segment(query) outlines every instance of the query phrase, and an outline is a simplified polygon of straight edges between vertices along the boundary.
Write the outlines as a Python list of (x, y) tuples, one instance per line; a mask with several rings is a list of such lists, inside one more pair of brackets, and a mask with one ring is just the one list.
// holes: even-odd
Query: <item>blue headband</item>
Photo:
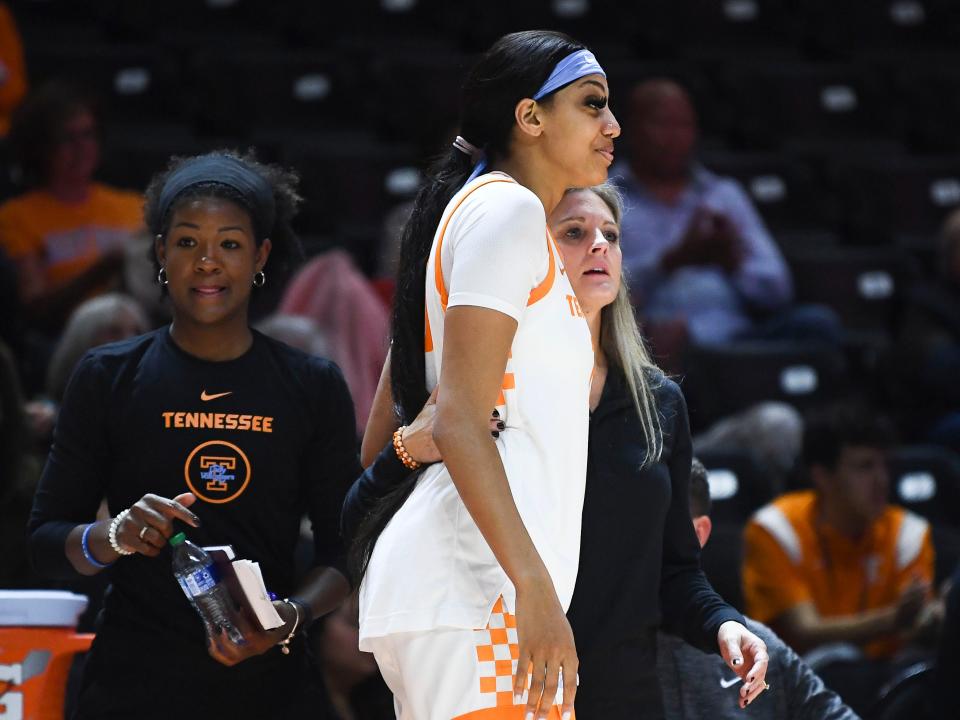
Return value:
[[(557, 90), (587, 75), (596, 74), (607, 76), (591, 51), (582, 49), (567, 56), (557, 63), (550, 75), (544, 83), (533, 96), (533, 100), (538, 101)], [(471, 181), (483, 173), (487, 165), (485, 154), (480, 152), (480, 158), (465, 184)]]
[(539, 100), (558, 89), (572, 82), (588, 75), (595, 74), (606, 75), (593, 54), (589, 51), (584, 49), (570, 54), (557, 64), (549, 77), (533, 97), (534, 100)]
[(246, 205), (251, 211), (253, 224), (259, 232), (265, 235), (272, 230), (275, 216), (275, 204), (272, 189), (267, 180), (238, 159), (231, 156), (217, 153), (213, 153), (190, 159), (170, 174), (161, 190), (159, 203), (160, 217), (165, 218), (176, 200), (185, 190), (196, 185), (211, 183), (224, 185), (233, 189), (241, 195)]

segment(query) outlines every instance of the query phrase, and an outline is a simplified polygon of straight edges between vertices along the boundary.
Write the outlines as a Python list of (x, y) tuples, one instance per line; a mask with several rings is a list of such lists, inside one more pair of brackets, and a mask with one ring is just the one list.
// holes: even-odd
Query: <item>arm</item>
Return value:
[[(671, 483), (671, 501), (664, 527), (664, 538), (660, 598), (665, 627), (670, 631), (683, 637), (688, 643), (708, 652), (717, 652), (717, 636), (721, 625), (729, 620), (744, 623), (742, 615), (720, 597), (712, 587), (700, 567), (700, 548), (690, 519), (689, 500), (689, 484), (692, 450), (686, 404), (679, 388), (672, 386), (670, 407), (661, 408), (665, 417), (672, 420), (673, 426), (665, 440), (665, 454), (670, 471)], [(665, 431), (670, 426), (664, 421)]]
[(923, 588), (908, 588), (896, 604), (855, 614), (835, 617), (823, 617), (817, 610), (810, 592), (792, 561), (771, 535), (752, 520), (745, 532), (744, 588), (749, 612), (766, 622), (793, 647), (801, 652), (826, 643), (843, 642), (862, 644), (890, 635), (910, 625), (922, 606)]
[[(398, 457), (391, 434), (385, 445), (348, 490), (341, 512), (341, 533), (348, 547), (352, 543), (363, 521), (379, 502), (404, 481), (414, 471), (406, 467)], [(441, 459), (432, 437), (438, 387), (435, 388), (414, 421), (403, 430), (401, 441), (411, 458), (422, 465), (433, 463)], [(491, 419), (491, 431), (496, 430), (495, 419)]]
[[(238, 617), (238, 626), (246, 641), (243, 645), (235, 645), (224, 633), (209, 640), (208, 653), (223, 665), (232, 666), (269, 650), (294, 631), (303, 631), (317, 618), (335, 609), (349, 595), (350, 587), (345, 566), (345, 547), (339, 532), (339, 515), (347, 489), (360, 472), (356, 446), (354, 405), (340, 369), (330, 363), (317, 372), (309, 389), (316, 404), (314, 437), (302, 453), (303, 482), (306, 504), (305, 510), (311, 521), (314, 543), (313, 567), (305, 573), (288, 600), (275, 600), (274, 606), (284, 623), (279, 629), (267, 630), (251, 627), (242, 617)], [(323, 465), (317, 466), (317, 458), (323, 458)]]
[[(40, 575), (58, 579), (68, 579), (80, 575), (94, 575), (103, 569), (87, 561), (80, 546), (82, 527), (95, 520), (98, 507), (106, 492), (105, 483), (109, 468), (105, 435), (104, 414), (108, 396), (102, 370), (94, 358), (88, 355), (81, 360), (67, 388), (55, 428), (50, 452), (35, 494), (28, 526), (30, 554), (33, 566)], [(97, 523), (88, 538), (90, 550), (97, 561), (103, 564), (112, 562), (117, 556), (106, 540), (106, 523)]]
[(400, 424), (395, 412), (391, 384), (391, 374), (390, 355), (389, 350), (375, 391), (375, 395), (364, 433), (361, 448), (361, 463), (364, 468), (369, 468), (375, 460), (384, 444), (390, 441), (393, 433)]
[[(111, 520), (95, 521), (100, 500), (106, 495), (106, 482), (109, 476), (109, 452), (107, 445), (105, 417), (108, 411), (107, 371), (99, 365), (96, 357), (89, 355), (82, 359), (68, 386), (54, 433), (54, 441), (37, 490), (28, 527), (34, 565), (41, 574), (67, 579), (75, 574), (95, 575), (121, 557), (107, 539)], [(122, 548), (156, 557), (173, 531), (173, 519), (179, 519), (196, 528), (199, 522), (196, 516), (186, 508), (196, 499), (189, 492), (172, 499), (147, 494), (131, 507), (127, 516), (118, 526), (116, 538)], [(147, 535), (140, 535), (141, 529), (148, 526), (152, 529)]]
[(316, 389), (321, 418), (315, 439), (305, 452), (305, 468), (311, 468), (309, 459), (318, 457), (326, 460), (322, 473), (310, 472), (307, 478), (307, 513), (311, 520), (314, 542), (314, 568), (291, 596), (303, 602), (309, 613), (308, 621), (327, 613), (339, 605), (349, 592), (345, 559), (345, 545), (339, 534), (339, 514), (348, 489), (360, 472), (356, 446), (354, 408), (348, 388), (340, 370), (331, 363), (327, 367)]
[(45, 281), (37, 274), (42, 272), (38, 266), (38, 260), (32, 257), (22, 259), (17, 262), (18, 275), (21, 279), (21, 295), (25, 312), (33, 325), (41, 327), (58, 328), (64, 323), (71, 310), (92, 292), (107, 283), (117, 280), (122, 272), (124, 258), (122, 250), (114, 249), (108, 252), (80, 274), (62, 285), (47, 289)]
[(736, 287), (746, 300), (755, 306), (763, 308), (775, 308), (787, 304), (792, 298), (792, 282), (787, 265), (765, 225), (748, 196), (740, 185), (731, 180), (724, 180), (721, 186), (722, 190), (720, 211), (729, 218), (739, 239), (743, 259), (733, 278)]
[(802, 652), (827, 643), (844, 642), (863, 644), (890, 635), (899, 629), (897, 606), (890, 606), (878, 609), (865, 611), (859, 614), (827, 618), (820, 615), (812, 602), (804, 602), (790, 608), (772, 620), (771, 624), (791, 646)]
[(674, 400), (672, 409), (665, 409), (665, 416), (673, 418), (673, 428), (670, 434), (669, 464), (671, 479), (671, 501), (664, 527), (664, 544), (661, 577), (661, 604), (665, 627), (675, 626), (690, 644), (708, 651), (719, 651), (728, 666), (742, 678), (739, 704), (742, 709), (764, 691), (764, 681), (768, 660), (763, 642), (745, 628), (745, 619), (715, 592), (700, 567), (700, 547), (693, 528), (689, 507), (689, 482), (692, 451), (687, 410), (683, 396), (675, 385), (670, 385)]
[[(518, 322), (506, 314), (479, 307), (461, 306), (449, 308), (446, 313), (442, 370), (433, 437), (468, 511), (517, 591), (517, 613), (520, 650), (514, 693), (519, 695), (526, 686), (528, 663), (535, 668), (527, 711), (535, 712), (541, 690), (545, 699), (555, 695), (559, 670), (563, 667), (565, 691), (574, 690), (577, 661), (572, 634), (546, 568), (525, 527), (514, 501), (501, 459), (495, 445), (489, 442), (489, 414), (497, 399)], [(545, 717), (551, 703), (546, 700), (537, 717)], [(565, 707), (572, 706), (573, 696), (565, 697)]]

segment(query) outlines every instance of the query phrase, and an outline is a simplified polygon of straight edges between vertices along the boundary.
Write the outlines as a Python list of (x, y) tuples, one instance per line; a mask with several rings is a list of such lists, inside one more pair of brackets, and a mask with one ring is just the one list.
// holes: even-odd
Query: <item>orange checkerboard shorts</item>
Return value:
[[(515, 616), (506, 609), (501, 597), (494, 607), (486, 628), (474, 630), (443, 628), (424, 632), (398, 633), (373, 640), (374, 654), (385, 681), (394, 695), (395, 710), (398, 720), (522, 720), (526, 704), (514, 705), (512, 687), (519, 651)], [(549, 715), (549, 720), (560, 720), (561, 686)]]

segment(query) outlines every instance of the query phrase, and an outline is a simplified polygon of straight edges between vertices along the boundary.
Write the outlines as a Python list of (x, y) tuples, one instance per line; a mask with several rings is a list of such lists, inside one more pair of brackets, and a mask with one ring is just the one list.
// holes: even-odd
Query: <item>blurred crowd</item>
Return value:
[[(740, 165), (706, 139), (700, 109), (719, 92), (668, 73), (639, 73), (626, 85), (610, 84), (624, 134), (611, 175), (623, 194), (622, 248), (633, 303), (656, 362), (680, 382), (689, 403), (695, 452), (706, 467), (707, 507), (693, 515), (710, 522), (703, 558), (710, 579), (727, 600), (777, 633), (847, 704), (865, 716), (875, 712), (887, 684), (922, 672), (930, 697), (957, 652), (948, 633), (956, 631), (956, 589), (949, 595), (960, 558), (960, 254), (960, 193), (941, 177), (927, 191), (946, 197), (914, 254), (884, 243), (845, 245), (776, 222), (788, 175), (744, 170), (756, 153), (742, 152)], [(153, 247), (142, 218), (143, 187), (109, 185), (99, 177), (110, 102), (72, 78), (32, 73), (12, 8), (0, 2), (0, 485), (0, 588), (50, 587), (27, 563), (24, 527), (65, 389), (77, 362), (89, 348), (145, 333), (170, 321), (149, 257)], [(386, 351), (398, 240), (416, 182), (415, 173), (389, 207), (371, 221), (379, 229), (375, 244), (353, 243), (347, 235), (328, 240), (319, 216), (306, 211), (307, 260), (260, 294), (252, 310), (255, 329), (314, 355), (332, 358), (343, 370), (355, 403), (358, 439), (365, 426)], [(313, 650), (333, 719), (390, 718), (393, 707), (371, 656), (357, 652), (357, 607), (350, 602), (312, 629)], [(90, 629), (105, 579), (87, 579), (72, 587), (93, 599), (81, 626)], [(455, 128), (434, 118), (430, 148), (453, 137)], [(237, 135), (208, 142), (246, 144), (251, 136)], [(887, 217), (884, 195), (876, 195), (876, 218)], [(194, 149), (172, 145), (165, 156)]]

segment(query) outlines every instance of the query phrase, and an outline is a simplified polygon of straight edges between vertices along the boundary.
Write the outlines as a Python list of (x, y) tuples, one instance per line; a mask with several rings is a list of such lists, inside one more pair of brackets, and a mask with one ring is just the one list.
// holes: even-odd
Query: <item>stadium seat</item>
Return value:
[(786, 256), (793, 276), (796, 301), (827, 305), (837, 312), (846, 330), (852, 333), (863, 332), (880, 334), (885, 337), (892, 332), (898, 302), (909, 284), (916, 279), (906, 252), (898, 248), (875, 248), (838, 246), (821, 248), (790, 248)]
[(152, 175), (166, 168), (170, 157), (176, 155), (185, 156), (219, 148), (221, 143), (202, 142), (195, 137), (190, 125), (157, 125), (143, 124), (123, 125), (111, 124), (101, 140), (101, 163), (97, 175), (99, 179), (113, 185), (143, 192)]
[(474, 58), (459, 52), (383, 48), (370, 59), (369, 76), (370, 86), (363, 91), (370, 100), (368, 124), (383, 140), (410, 143), (435, 153), (438, 138), (447, 136), (458, 121), (459, 109), (459, 89)]
[(711, 518), (715, 524), (744, 525), (755, 511), (773, 499), (774, 493), (770, 478), (766, 477), (753, 456), (745, 452), (731, 450), (727, 451), (698, 451), (696, 455), (707, 469), (709, 486), (712, 503)]
[(790, 158), (778, 153), (747, 153), (713, 152), (701, 154), (701, 160), (707, 168), (721, 175), (733, 177), (743, 185), (767, 224), (775, 234), (781, 230), (794, 230), (820, 228), (831, 225), (834, 220), (834, 214), (812, 167), (803, 160)]
[(335, 135), (320, 139), (301, 138), (280, 147), (280, 158), (283, 164), (294, 167), (301, 175), (300, 190), (305, 202), (297, 220), (299, 228), (307, 235), (336, 235), (345, 241), (350, 240), (352, 250), (363, 270), (369, 270), (375, 262), (369, 255), (375, 252), (385, 215), (393, 206), (410, 198), (418, 189), (422, 177), (417, 154), (410, 146), (380, 143), (368, 136), (347, 136)]
[(909, 445), (898, 447), (891, 455), (891, 501), (927, 518), (931, 523), (950, 525), (960, 529), (960, 458), (949, 449), (930, 445)]
[(704, 3), (699, 0), (675, 0), (669, 4), (670, 14), (680, 26), (678, 35), (681, 40), (683, 54), (688, 57), (700, 57), (718, 51), (732, 49), (742, 56), (746, 52), (767, 54), (771, 52), (784, 55), (794, 54), (800, 43), (802, 26), (789, 0), (730, 0)]
[(247, 136), (267, 130), (279, 134), (292, 130), (310, 130), (319, 135), (328, 130), (357, 128), (358, 120), (362, 115), (362, 83), (360, 79), (361, 68), (332, 53), (261, 49), (226, 52), (216, 50), (198, 53), (191, 65), (196, 85), (194, 103), (199, 131), (203, 134)]
[(842, 199), (842, 223), (850, 239), (866, 244), (893, 243), (904, 236), (928, 236), (936, 233), (945, 216), (960, 206), (960, 155), (931, 157), (881, 156), (871, 158), (837, 158), (826, 170), (827, 185)]
[(900, 131), (911, 150), (919, 154), (960, 154), (960, 133), (956, 132), (960, 124), (960, 70), (956, 66), (956, 56), (951, 53), (932, 57), (897, 57), (895, 66), (891, 67), (893, 94), (897, 104), (910, 110), (902, 114), (903, 120)]
[(130, 122), (152, 122), (181, 120), (187, 118), (189, 107), (185, 102), (180, 74), (181, 70), (177, 56), (148, 45), (132, 45), (122, 46), (106, 43), (92, 45), (75, 43), (38, 43), (25, 48), (27, 65), (33, 85), (38, 85), (48, 80), (58, 79), (76, 82), (93, 92), (101, 105), (105, 121)]
[(729, 63), (719, 77), (725, 92), (729, 94), (735, 111), (736, 122), (730, 131), (733, 142), (756, 148), (778, 148), (789, 138), (820, 140), (882, 136), (886, 130), (885, 120), (887, 116), (880, 79), (869, 67), (846, 64), (783, 62), (753, 63), (741, 61)]
[(929, 662), (920, 662), (903, 669), (880, 689), (878, 699), (868, 716), (873, 720), (933, 720), (935, 716), (931, 713), (928, 704), (931, 698), (930, 685), (936, 668)]
[(956, 5), (949, 0), (903, 0), (895, 2), (877, 2), (873, 0), (846, 0), (842, 3), (826, 0), (804, 0), (803, 9), (806, 22), (805, 45), (811, 53), (843, 58), (854, 57), (873, 50), (887, 50), (894, 48), (906, 51), (926, 51), (933, 47), (947, 47), (951, 41), (950, 26), (952, 20), (955, 27)]
[(792, 404), (801, 411), (845, 390), (846, 360), (839, 350), (790, 343), (756, 342), (737, 342), (719, 346), (695, 346), (690, 348), (686, 360), (686, 375), (681, 386), (689, 403), (691, 423), (695, 429), (706, 427), (715, 420), (764, 400), (778, 400)]

